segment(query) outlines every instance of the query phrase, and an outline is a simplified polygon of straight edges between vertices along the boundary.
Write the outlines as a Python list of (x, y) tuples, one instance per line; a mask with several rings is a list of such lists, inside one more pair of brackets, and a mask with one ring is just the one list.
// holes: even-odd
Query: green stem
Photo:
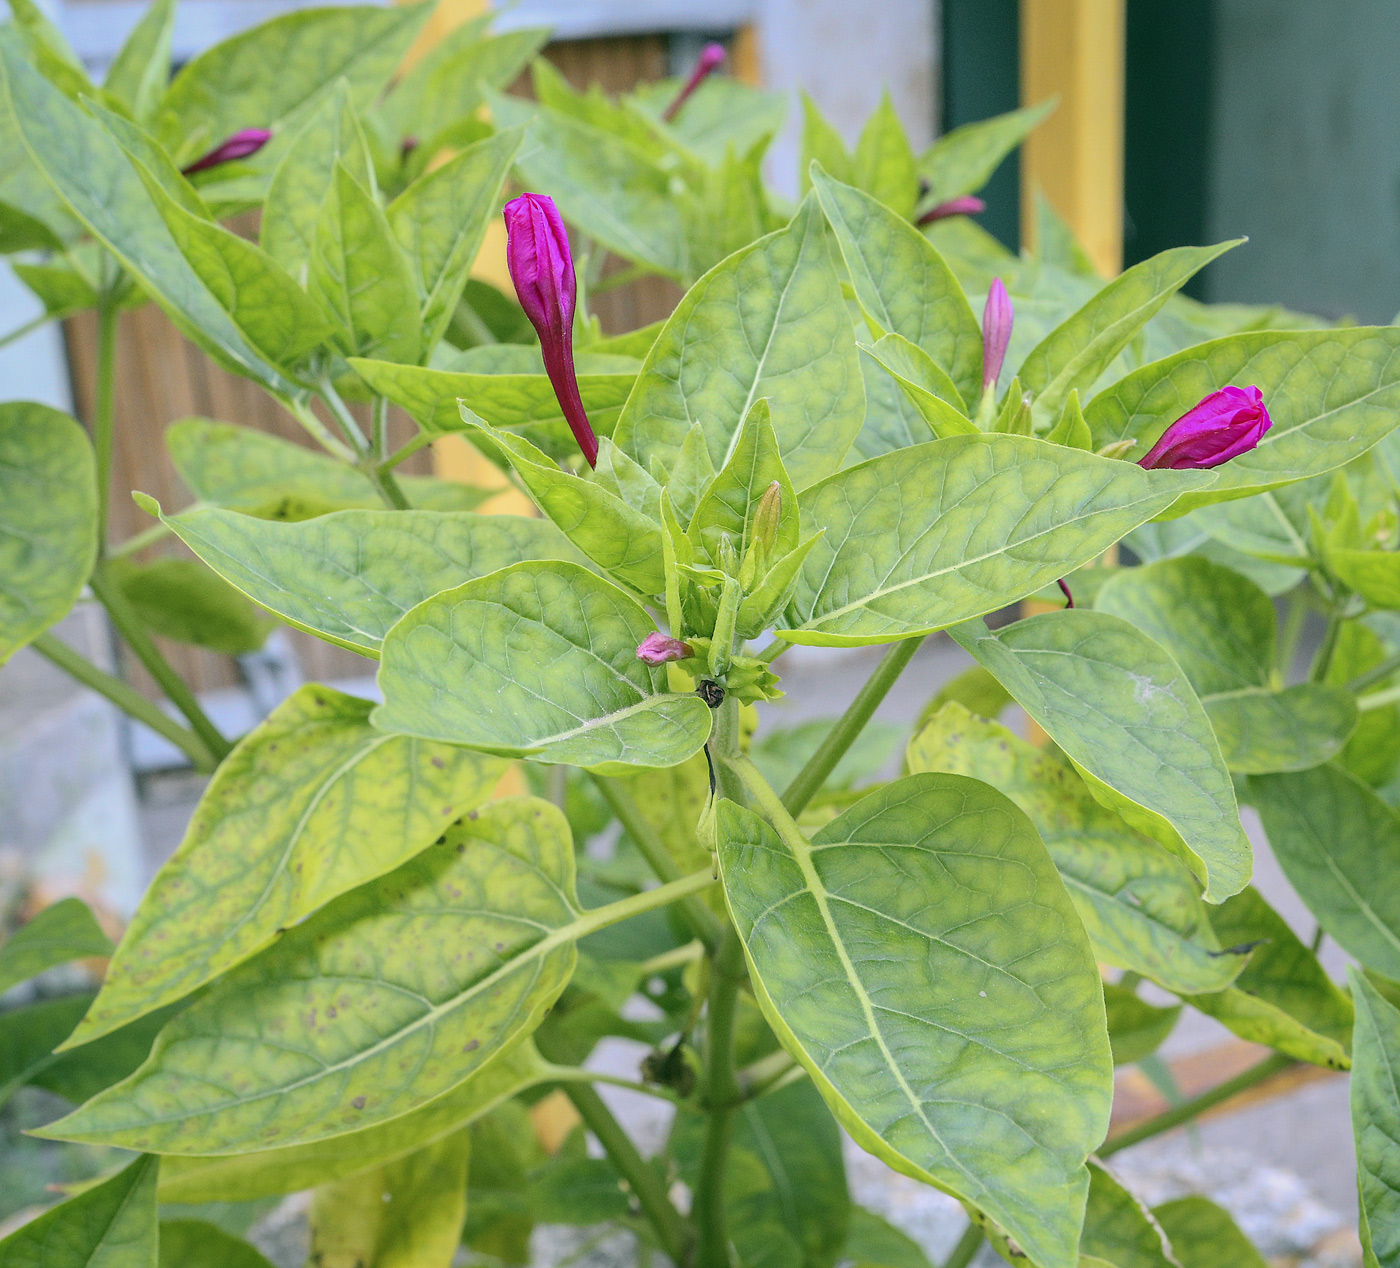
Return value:
[(1331, 664), (1342, 626), (1343, 618), (1339, 610), (1335, 607), (1328, 612), (1327, 623), (1322, 640), (1309, 672), (1309, 681), (1314, 682), (1324, 681)]
[(169, 699), (183, 715), (215, 760), (222, 761), (232, 749), (230, 742), (224, 738), (200, 707), (194, 695), (158, 649), (114, 580), (100, 563), (89, 580), (93, 592), (106, 609), (117, 630)]
[(688, 1240), (685, 1223), (670, 1199), (663, 1178), (641, 1156), (634, 1144), (590, 1083), (568, 1081), (562, 1088), (578, 1111), (585, 1124), (597, 1139), (617, 1169), (627, 1181), (653, 1228), (664, 1251), (678, 1265), (683, 1263)]
[(985, 1240), (984, 1231), (974, 1222), (970, 1222), (967, 1228), (944, 1264), (942, 1268), (965, 1268), (972, 1260)]
[(368, 473), (377, 491), (388, 507), (395, 510), (410, 510), (410, 505), (401, 487), (389, 468), (381, 466), (370, 467)]
[(642, 962), (638, 967), (638, 976), (643, 979), (654, 975), (663, 974), (675, 968), (682, 967), (703, 956), (705, 948), (700, 941), (695, 940), (672, 950), (661, 953)]
[(550, 1079), (562, 1084), (573, 1082), (613, 1086), (676, 1104), (682, 1102), (676, 1093), (667, 1088), (609, 1075), (581, 1067), (553, 1066), (550, 1071)]
[(709, 869), (704, 869), (672, 882), (643, 891), (600, 907), (588, 909), (568, 925), (566, 932), (568, 941), (577, 941), (599, 930), (646, 912), (675, 903), (714, 884), (715, 880)]
[(388, 439), (388, 399), (383, 396), (376, 396), (373, 407), (372, 432), (373, 453), (377, 464), (381, 466), (386, 462), (389, 456)]
[(1282, 683), (1286, 684), (1296, 655), (1298, 644), (1305, 624), (1307, 606), (1297, 590), (1288, 596), (1287, 609), (1280, 634), (1276, 654), (1276, 671)]
[(783, 793), (782, 800), (789, 813), (795, 816), (803, 810), (859, 735), (877, 708), (924, 641), (922, 636), (901, 641), (893, 645), (842, 716), (828, 733), (817, 750)]
[[(593, 780), (625, 830), (659, 880), (669, 882), (679, 879), (683, 873), (657, 831), (645, 817), (630, 794), (616, 780), (593, 774)], [(720, 921), (699, 897), (691, 897), (680, 904), (681, 911), (694, 933), (712, 954), (718, 947), (722, 933)]]
[(389, 403), (387, 397), (379, 396), (374, 401), (372, 427), (372, 444), (373, 462), (369, 469), (369, 474), (380, 495), (391, 509), (402, 510), (409, 509), (409, 504), (392, 471), (388, 446), (388, 413)]
[(725, 1179), (735, 1111), (742, 1095), (735, 1073), (735, 1014), (740, 989), (745, 976), (742, 942), (731, 925), (712, 963), (707, 1004), (705, 1054), (705, 1104), (707, 1120), (692, 1208), (698, 1238), (695, 1268), (729, 1268), (730, 1260), (725, 1193)]
[(92, 421), (92, 438), (95, 452), (98, 490), (98, 511), (97, 530), (99, 559), (105, 550), (112, 469), (116, 350), (118, 308), (108, 293), (104, 292), (98, 303), (98, 343), (94, 411)]
[(745, 1101), (755, 1099), (796, 1076), (800, 1077), (805, 1072), (786, 1050), (779, 1049), (738, 1072), (736, 1078)]
[(304, 400), (292, 400), (287, 403), (290, 410), (310, 436), (314, 439), (330, 454), (340, 460), (352, 464), (357, 461), (356, 454), (341, 441), (334, 436)]
[(426, 432), (420, 431), (413, 439), (407, 442), (380, 464), (382, 469), (391, 471), (407, 459), (432, 443), (434, 438)]
[(1163, 1133), (1194, 1119), (1209, 1109), (1255, 1086), (1276, 1074), (1299, 1064), (1293, 1058), (1276, 1053), (1208, 1091), (1186, 1101), (1107, 1141), (1098, 1151), (1099, 1157), (1106, 1158), (1119, 1151)]
[(1358, 711), (1364, 712), (1387, 706), (1400, 700), (1400, 684), (1380, 691), (1359, 697), (1356, 701)]
[(163, 736), (185, 753), (201, 773), (210, 773), (217, 767), (217, 761), (196, 734), (173, 720), (152, 702), (119, 679), (107, 673), (50, 633), (38, 635), (30, 646), (72, 677), (102, 695), (129, 715)]
[(173, 529), (164, 522), (160, 522), (126, 540), (108, 552), (108, 557), (114, 559), (129, 558), (173, 533)]
[(52, 318), (46, 310), (34, 318), (13, 329), (4, 335), (0, 337), (0, 349), (16, 341), (47, 323)]
[(1354, 678), (1346, 684), (1347, 689), (1354, 693), (1360, 693), (1366, 688), (1387, 678), (1400, 669), (1400, 653), (1397, 653)]
[(370, 453), (370, 444), (362, 429), (337, 391), (329, 375), (323, 375), (318, 385), (321, 396), (356, 454), (363, 457)]

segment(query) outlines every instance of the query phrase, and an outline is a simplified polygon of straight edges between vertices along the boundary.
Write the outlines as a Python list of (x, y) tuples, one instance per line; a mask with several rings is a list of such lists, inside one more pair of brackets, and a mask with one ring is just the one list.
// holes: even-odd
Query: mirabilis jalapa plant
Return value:
[[(1039, 257), (1009, 258), (966, 219), (975, 190), (1041, 111), (988, 121), (914, 156), (886, 104), (850, 154), (808, 102), (803, 201), (789, 208), (757, 178), (773, 103), (717, 75), (616, 100), (574, 92), (539, 62), (536, 105), (497, 94), (544, 39), (469, 26), (394, 79), (427, 8), (305, 10), (264, 24), (198, 56), (167, 84), (170, 6), (155, 5), (98, 89), (35, 8), (21, 1), (0, 36), (0, 219), (25, 268), (91, 279), (102, 349), (92, 429), (35, 403), (0, 406), (0, 652), (30, 645), (168, 737), (212, 778), (181, 846), (151, 883), (95, 993), (37, 999), (2, 1011), (9, 1088), (35, 1083), (75, 1104), (40, 1134), (139, 1154), (0, 1242), (0, 1264), (143, 1264), (256, 1253), (188, 1208), (310, 1190), (314, 1259), (447, 1267), (459, 1249), (522, 1263), (532, 1222), (617, 1223), (678, 1264), (919, 1264), (919, 1249), (849, 1199), (838, 1127), (891, 1166), (960, 1198), (972, 1222), (949, 1263), (966, 1264), (984, 1237), (1014, 1264), (1192, 1268), (1255, 1255), (1222, 1210), (1197, 1197), (1145, 1211), (1102, 1160), (1297, 1062), (1352, 1067), (1366, 1243), (1378, 1264), (1396, 1263), (1400, 911), (1377, 878), (1400, 859), (1395, 778), (1395, 485), (1389, 465), (1400, 404), (1400, 329), (1305, 329), (1289, 314), (1193, 305), (1175, 292), (1224, 247), (1173, 249), (1105, 282), (1046, 210)], [(159, 523), (133, 545), (106, 540), (116, 311), (149, 300), (220, 364), (258, 383), (303, 423), (320, 454), (231, 423), (187, 419), (169, 429), (170, 456), (197, 500)], [(268, 615), (378, 662), (379, 703), (310, 684), (235, 743), (217, 731), (151, 634), (235, 650), (265, 637)], [(1147, 1059), (1188, 1005), (1275, 1053), (1228, 1084), (1107, 1139), (1114, 1064)], [(848, 711), (829, 725), (755, 733), (752, 704), (776, 697), (786, 649), (891, 645)], [(1256, 804), (1291, 881), (1361, 970), (1343, 992), (1254, 889), (1236, 788)], [(870, 716), (927, 636), (946, 629), (972, 666), (929, 703), (892, 780)], [(605, 339), (587, 308), (604, 247), (690, 286), (666, 322)], [(604, 1033), (651, 1045), (630, 1086), (675, 1104), (669, 1140), (647, 1160), (598, 1094), (586, 1058)], [(406, 456), (448, 433), (467, 437), (533, 498), (539, 517), (474, 514), (476, 490), (396, 473)], [(87, 587), (170, 700), (169, 715), (47, 634)], [(0, 947), (0, 986), (111, 948), (79, 902), (62, 902)], [(528, 1108), (557, 1090), (603, 1151), (537, 1146)], [(518, 302), (467, 277), (488, 223), (504, 206)], [(983, 618), (1062, 580), (1079, 603), (991, 629)], [(1305, 603), (1329, 621), (1307, 682), (1286, 680)], [(1052, 741), (1035, 748), (995, 720), (1013, 698)], [(258, 206), (257, 243), (224, 228), (222, 215)], [(390, 402), (418, 425), (412, 441), (388, 448)], [(1145, 978), (1182, 1001), (1166, 1009), (1137, 996)], [(1145, 566), (1099, 562), (1122, 540)], [(566, 221), (589, 242), (577, 277)], [(533, 793), (492, 796), (512, 769)], [(1292, 595), (1281, 641), (1270, 592)], [(189, 552), (138, 562), (153, 543)], [(369, 403), (368, 433), (345, 402)]]

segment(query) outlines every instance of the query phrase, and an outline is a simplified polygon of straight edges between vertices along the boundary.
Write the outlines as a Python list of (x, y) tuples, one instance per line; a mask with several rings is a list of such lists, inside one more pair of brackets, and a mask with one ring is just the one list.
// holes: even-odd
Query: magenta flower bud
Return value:
[(664, 112), (663, 119), (668, 123), (672, 122), (691, 95), (695, 92), (703, 81), (724, 63), (726, 56), (725, 48), (720, 43), (710, 43), (704, 48), (690, 77)]
[(545, 369), (565, 417), (590, 467), (596, 467), (598, 442), (584, 410), (576, 378), (572, 344), (576, 294), (576, 278), (565, 227), (552, 198), (527, 192), (505, 204), (504, 217), (508, 233), (507, 264), (518, 298), (540, 340)]
[(1170, 425), (1138, 465), (1148, 469), (1211, 469), (1255, 447), (1273, 424), (1257, 386), (1240, 387), (1227, 386), (1207, 396), (1191, 410)]
[(939, 203), (918, 217), (915, 223), (921, 226), (946, 218), (961, 215), (976, 215), (986, 210), (986, 203), (981, 199), (972, 195), (965, 195)]
[(691, 658), (694, 654), (693, 649), (684, 641), (667, 636), (656, 630), (647, 636), (638, 647), (636, 653), (637, 658), (651, 665), (660, 665), (670, 662)]
[(993, 278), (983, 313), (983, 394), (996, 386), (1010, 341), (1014, 320), (1014, 310), (1001, 278)]
[(274, 134), (268, 129), (249, 128), (235, 133), (209, 152), (182, 169), (183, 174), (187, 176), (233, 161), (249, 157), (264, 147)]

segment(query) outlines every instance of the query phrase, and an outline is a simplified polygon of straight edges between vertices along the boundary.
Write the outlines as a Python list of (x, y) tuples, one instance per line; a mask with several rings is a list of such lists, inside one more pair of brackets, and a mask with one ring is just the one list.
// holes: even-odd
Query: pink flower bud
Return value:
[(636, 655), (638, 659), (652, 665), (660, 665), (670, 662), (691, 658), (694, 654), (693, 649), (684, 641), (667, 636), (656, 630), (647, 636), (637, 648)]
[(995, 387), (1001, 371), (1011, 336), (1014, 320), (1014, 310), (1001, 278), (993, 278), (983, 313), (983, 393)]
[(726, 56), (725, 48), (720, 43), (710, 43), (704, 48), (690, 77), (664, 112), (663, 117), (666, 122), (672, 122), (685, 103), (705, 79), (724, 63)]
[(915, 223), (921, 226), (946, 218), (959, 215), (976, 215), (986, 210), (986, 203), (981, 199), (972, 195), (965, 195), (939, 203), (918, 217)]
[(259, 151), (271, 138), (273, 133), (268, 129), (248, 128), (235, 133), (209, 152), (182, 169), (183, 174), (187, 176), (233, 161), (249, 157)]
[(554, 202), (548, 196), (526, 193), (505, 204), (504, 217), (508, 232), (507, 263), (518, 299), (540, 340), (545, 369), (565, 417), (590, 467), (596, 467), (598, 442), (584, 410), (576, 378), (572, 344), (576, 294), (576, 280), (566, 230)]
[(1245, 387), (1227, 386), (1207, 396), (1191, 410), (1170, 425), (1138, 465), (1148, 469), (1211, 469), (1255, 447), (1273, 424), (1257, 386)]

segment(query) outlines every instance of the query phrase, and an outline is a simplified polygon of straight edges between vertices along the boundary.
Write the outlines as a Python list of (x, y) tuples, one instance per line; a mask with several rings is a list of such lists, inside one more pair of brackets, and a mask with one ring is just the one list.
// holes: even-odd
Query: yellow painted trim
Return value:
[(750, 86), (759, 87), (763, 81), (762, 66), (756, 29), (751, 25), (745, 25), (735, 30), (730, 49), (730, 71), (735, 79)]
[(1033, 250), (1035, 190), (1040, 189), (1073, 229), (1101, 274), (1112, 277), (1122, 266), (1123, 195), (1124, 0), (1021, 0), (1021, 96), (1024, 103), (1038, 102), (1058, 93), (1060, 106), (1028, 139), (1023, 150), (1021, 195), (1023, 239)]

